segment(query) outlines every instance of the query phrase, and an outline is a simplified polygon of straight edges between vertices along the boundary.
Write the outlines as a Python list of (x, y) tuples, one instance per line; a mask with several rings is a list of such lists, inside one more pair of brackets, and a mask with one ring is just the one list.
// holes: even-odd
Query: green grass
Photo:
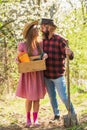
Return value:
[(49, 103), (49, 98), (47, 94), (46, 95), (45, 97), (43, 101), (43, 98), (40, 102), (40, 104), (44, 106), (45, 105)]

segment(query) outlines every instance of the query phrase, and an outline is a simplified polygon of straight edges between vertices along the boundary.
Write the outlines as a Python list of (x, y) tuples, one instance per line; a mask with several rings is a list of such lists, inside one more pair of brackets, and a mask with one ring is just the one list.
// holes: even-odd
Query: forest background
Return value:
[[(22, 32), (24, 24), (27, 22), (34, 21), (32, 20), (37, 20), (40, 22), (41, 18), (52, 18), (57, 26), (57, 33), (62, 35), (68, 39), (70, 48), (73, 50), (75, 56), (73, 61), (70, 61), (70, 77), (71, 91), (72, 95), (76, 96), (78, 95), (79, 100), (83, 99), (82, 102), (85, 101), (86, 104), (87, 98), (87, 44), (87, 0), (0, 0), (0, 95), (1, 99), (5, 99), (7, 95), (14, 96), (17, 85), (19, 76), (17, 65), (15, 62), (15, 58), (17, 57), (17, 46), (19, 42), (23, 40)], [(87, 108), (82, 112), (86, 114), (84, 115), (87, 115)], [(73, 99), (75, 103), (75, 101), (73, 98), (72, 101)]]

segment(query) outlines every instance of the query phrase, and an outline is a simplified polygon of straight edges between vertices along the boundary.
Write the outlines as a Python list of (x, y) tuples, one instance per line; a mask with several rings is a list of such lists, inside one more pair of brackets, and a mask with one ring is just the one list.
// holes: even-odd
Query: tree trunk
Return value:
[[(7, 81), (7, 85), (8, 83), (8, 69), (7, 56), (7, 45), (5, 37), (4, 39), (4, 68), (5, 80)], [(7, 92), (8, 94), (9, 92), (9, 85), (8, 84), (6, 90)]]
[(87, 15), (87, 0), (83, 1), (85, 2), (86, 12)]

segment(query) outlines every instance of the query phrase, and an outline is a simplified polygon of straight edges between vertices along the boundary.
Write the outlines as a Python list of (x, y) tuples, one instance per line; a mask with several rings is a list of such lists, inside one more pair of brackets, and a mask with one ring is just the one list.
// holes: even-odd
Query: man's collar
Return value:
[(51, 34), (53, 35), (48, 39), (51, 40), (49, 39), (54, 39), (55, 38), (55, 34)]

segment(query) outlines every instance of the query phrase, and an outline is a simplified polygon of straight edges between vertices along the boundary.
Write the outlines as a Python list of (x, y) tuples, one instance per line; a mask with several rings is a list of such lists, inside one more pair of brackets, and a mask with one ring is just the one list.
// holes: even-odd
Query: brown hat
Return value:
[(26, 38), (27, 33), (29, 29), (35, 25), (38, 25), (38, 21), (34, 21), (30, 23), (26, 23), (23, 30), (23, 34), (22, 32), (24, 38)]

